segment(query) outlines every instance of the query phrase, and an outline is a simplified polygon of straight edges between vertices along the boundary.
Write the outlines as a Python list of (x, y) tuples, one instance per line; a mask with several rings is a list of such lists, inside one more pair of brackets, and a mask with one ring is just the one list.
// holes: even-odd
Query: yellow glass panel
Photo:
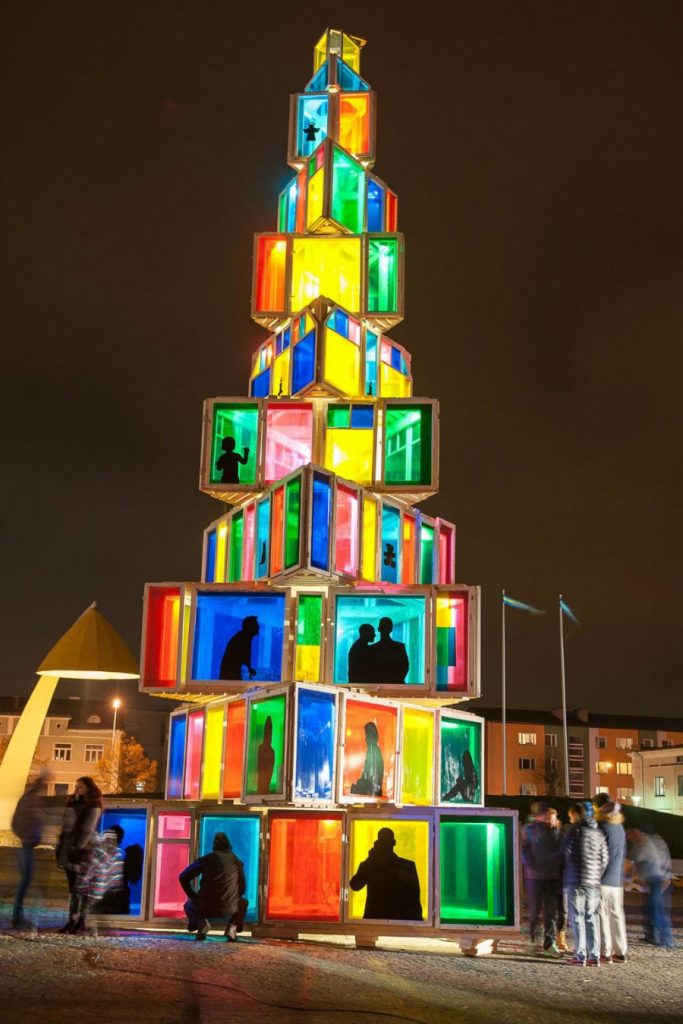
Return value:
[(345, 478), (361, 484), (373, 483), (373, 431), (364, 429), (346, 429), (328, 428), (326, 432), (324, 466)]
[(289, 385), (290, 360), (291, 356), (291, 348), (288, 348), (275, 359), (271, 375), (271, 395), (278, 396), (286, 396), (290, 394)]
[(227, 523), (222, 523), (218, 528), (217, 534), (216, 555), (214, 583), (225, 582), (226, 561), (228, 534), (228, 528)]
[[(394, 852), (398, 857), (412, 861), (416, 865), (423, 916), (425, 920), (429, 911), (430, 827), (427, 821), (404, 820), (387, 818), (350, 820), (351, 863), (351, 878), (374, 847), (380, 828), (389, 828), (393, 831), (396, 842)], [(367, 896), (367, 887), (355, 892), (349, 888), (349, 910), (351, 918), (362, 920)]]
[(327, 326), (325, 338), (324, 378), (327, 383), (341, 391), (345, 395), (353, 397), (362, 397), (360, 378), (360, 347), (343, 337)]
[(295, 239), (292, 248), (292, 274), (291, 311), (295, 312), (310, 304), (318, 296), (323, 295), (351, 312), (360, 313), (361, 279), (361, 239), (354, 236), (339, 238), (315, 236)]
[(321, 648), (316, 645), (297, 645), (296, 651), (295, 680), (303, 682), (320, 682), (320, 654)]
[(314, 72), (318, 71), (327, 58), (327, 44), (329, 31), (326, 31), (321, 37), (315, 46), (314, 51)]
[(202, 799), (217, 799), (220, 793), (221, 767), (223, 744), (223, 728), (224, 706), (220, 705), (216, 707), (209, 707), (206, 714), (203, 759), (203, 769), (201, 795)]
[(188, 677), (189, 641), (191, 602), (191, 595), (186, 591), (184, 600), (181, 657), (181, 682), (185, 682)]
[(324, 164), (309, 180), (308, 189), (307, 208), (306, 225), (308, 231), (323, 214), (323, 209), (325, 174)]
[(363, 578), (372, 582), (376, 581), (376, 554), (377, 532), (377, 506), (375, 501), (368, 496), (364, 496), (363, 504), (361, 574)]
[(453, 603), (449, 597), (438, 597), (436, 601), (436, 626), (449, 628), (453, 626)]
[(434, 752), (434, 715), (427, 711), (405, 707), (403, 719), (402, 766), (402, 803), (431, 806), (433, 800)]
[(384, 397), (411, 397), (411, 383), (409, 379), (387, 364), (380, 362), (380, 394)]
[(344, 33), (342, 47), (342, 57), (345, 63), (349, 65), (355, 72), (360, 73), (360, 53), (361, 49), (360, 45), (354, 42), (353, 39)]

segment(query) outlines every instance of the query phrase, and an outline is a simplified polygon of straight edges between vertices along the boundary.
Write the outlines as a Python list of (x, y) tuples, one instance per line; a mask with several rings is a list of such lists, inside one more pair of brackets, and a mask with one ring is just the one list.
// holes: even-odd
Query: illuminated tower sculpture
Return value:
[[(150, 584), (146, 587), (141, 688), (199, 703), (172, 716), (167, 797), (307, 807), (483, 805), (483, 739), (480, 719), (442, 707), (479, 694), (479, 589), (455, 583), (455, 526), (413, 507), (438, 490), (438, 402), (414, 397), (410, 354), (385, 334), (403, 317), (404, 242), (398, 228), (397, 196), (374, 174), (376, 97), (360, 74), (361, 40), (328, 29), (315, 47), (314, 74), (303, 93), (291, 97), (288, 161), (296, 173), (278, 201), (277, 232), (255, 235), (252, 317), (270, 332), (254, 355), (247, 397), (217, 397), (205, 402), (200, 479), (201, 490), (232, 507), (205, 530), (201, 583)], [(270, 869), (286, 848), (291, 851), (291, 813), (272, 811)], [(296, 918), (274, 877), (270, 871), (265, 919)], [(425, 911), (434, 913), (427, 818), (421, 864)], [(318, 850), (320, 819), (303, 811), (299, 823), (311, 849)], [(343, 812), (336, 810), (324, 819), (333, 830), (343, 828)], [(359, 831), (355, 856), (377, 834)], [(362, 918), (362, 897), (351, 897), (349, 914)], [(336, 921), (334, 906), (316, 919)], [(402, 820), (394, 816), (391, 824), (398, 837)]]

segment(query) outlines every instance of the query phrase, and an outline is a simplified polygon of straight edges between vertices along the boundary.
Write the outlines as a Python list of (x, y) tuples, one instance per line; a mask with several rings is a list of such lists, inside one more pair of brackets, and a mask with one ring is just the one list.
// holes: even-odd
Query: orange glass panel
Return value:
[(262, 236), (257, 239), (257, 247), (256, 268), (257, 274), (255, 306), (257, 311), (279, 311), (284, 309), (285, 291), (286, 243), (285, 237), (271, 236)]
[(237, 798), (241, 797), (243, 771), (245, 730), (246, 726), (246, 701), (241, 701), (228, 703), (226, 707), (226, 729), (225, 740), (223, 796), (229, 798)]
[(370, 97), (368, 93), (357, 94), (349, 93), (341, 93), (339, 100), (339, 142), (341, 146), (354, 156), (367, 154), (370, 146)]
[(403, 559), (402, 563), (403, 573), (402, 583), (406, 584), (411, 584), (416, 582), (415, 577), (415, 546), (416, 530), (414, 518), (406, 514), (404, 517), (403, 534)]
[(283, 567), (283, 549), (284, 539), (283, 526), (284, 504), (284, 487), (278, 487), (273, 494), (272, 507), (271, 530), (271, 573), (274, 574), (281, 572)]
[(397, 708), (349, 698), (346, 702), (343, 760), (343, 795), (376, 800), (393, 800), (395, 791), (395, 771), (398, 715)]
[(283, 813), (272, 816), (270, 822), (270, 853), (268, 865), (268, 891), (265, 917), (272, 919), (339, 921), (342, 859), (342, 819), (340, 815), (326, 814)]

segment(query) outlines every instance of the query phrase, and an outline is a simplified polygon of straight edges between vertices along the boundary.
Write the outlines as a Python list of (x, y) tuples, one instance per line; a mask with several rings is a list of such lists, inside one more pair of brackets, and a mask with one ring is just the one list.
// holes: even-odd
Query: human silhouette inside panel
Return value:
[(465, 749), (461, 756), (461, 769), (460, 774), (455, 784), (442, 798), (444, 800), (451, 800), (460, 795), (464, 802), (471, 803), (475, 800), (478, 781), (478, 777), (475, 765), (472, 757), (468, 749)]
[(236, 443), (235, 438), (231, 436), (225, 436), (222, 441), (221, 445), (223, 453), (216, 462), (216, 467), (221, 473), (221, 482), (226, 483), (239, 483), (239, 465), (246, 465), (250, 450), (248, 447), (244, 446), (242, 456), (235, 451)]
[(357, 891), (367, 887), (366, 902), (363, 919), (423, 920), (418, 873), (415, 861), (397, 856), (394, 850), (396, 843), (394, 831), (388, 827), (382, 827), (379, 831), (375, 842), (366, 859), (362, 861), (349, 883), (352, 890)]
[(242, 628), (235, 633), (227, 642), (220, 666), (219, 678), (225, 680), (242, 680), (242, 666), (246, 667), (250, 679), (255, 678), (256, 672), (252, 665), (252, 642), (254, 637), (258, 635), (260, 629), (257, 616), (246, 616), (242, 622)]
[(272, 744), (272, 738), (273, 726), (271, 716), (267, 716), (264, 722), (263, 739), (257, 750), (257, 784), (259, 793), (269, 793), (275, 764), (275, 750)]
[(391, 634), (394, 628), (393, 619), (384, 616), (379, 622), (378, 628), (380, 636), (379, 642), (373, 643), (376, 634), (373, 626), (365, 623), (360, 626), (358, 639), (351, 645), (348, 655), (348, 682), (362, 685), (404, 683), (409, 670), (410, 664), (405, 645), (401, 642), (392, 639)]
[(351, 785), (350, 790), (351, 794), (381, 797), (384, 771), (384, 761), (379, 745), (379, 734), (375, 722), (368, 722), (365, 726), (365, 740), (367, 747), (363, 771), (359, 779)]
[(351, 645), (348, 655), (348, 683), (357, 684), (368, 683), (371, 677), (370, 652), (370, 645), (374, 643), (376, 636), (375, 628), (370, 624), (365, 623), (360, 626), (358, 639)]

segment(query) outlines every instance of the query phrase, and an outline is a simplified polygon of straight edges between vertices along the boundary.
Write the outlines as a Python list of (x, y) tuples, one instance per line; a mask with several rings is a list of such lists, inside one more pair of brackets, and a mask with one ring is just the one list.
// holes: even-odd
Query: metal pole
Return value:
[(507, 745), (506, 722), (506, 648), (505, 589), (502, 592), (502, 622), (501, 645), (501, 668), (502, 690), (502, 795), (506, 795), (507, 791)]
[(563, 725), (564, 759), (565, 796), (569, 797), (569, 772), (568, 749), (567, 720), (566, 689), (565, 661), (564, 648), (563, 618), (562, 603), (562, 595), (559, 595), (559, 616), (560, 638), (561, 678), (562, 700), (562, 719)]
[(115, 746), (115, 742), (116, 726), (118, 707), (118, 703), (114, 701), (114, 711), (112, 731), (111, 744), (111, 756), (113, 761), (114, 756)]
[(111, 746), (111, 755), (113, 778), (114, 778), (112, 792), (116, 792), (118, 788), (118, 779), (119, 769), (118, 758), (115, 759), (116, 727), (118, 709), (121, 703), (120, 698), (115, 698), (112, 703), (114, 713), (113, 720)]

